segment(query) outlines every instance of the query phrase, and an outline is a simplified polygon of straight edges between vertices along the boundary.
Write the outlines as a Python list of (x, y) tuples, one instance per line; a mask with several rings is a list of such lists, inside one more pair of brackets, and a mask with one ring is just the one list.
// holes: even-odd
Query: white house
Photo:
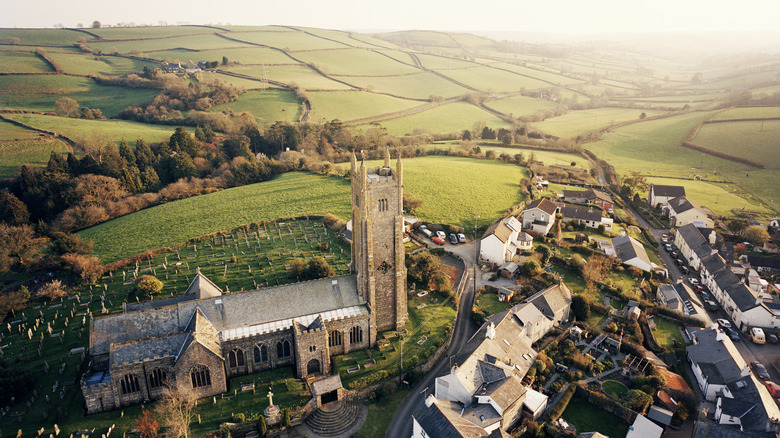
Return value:
[(663, 208), (668, 212), (671, 227), (681, 227), (690, 224), (694, 224), (698, 227), (707, 228), (712, 228), (714, 225), (714, 221), (708, 217), (707, 213), (695, 203), (684, 196), (682, 196), (668, 200), (668, 206)]
[(650, 184), (650, 188), (647, 201), (651, 207), (665, 207), (671, 199), (686, 195), (685, 188), (681, 186), (660, 185)]
[(499, 265), (512, 260), (514, 256), (521, 247), (520, 235), (522, 230), (521, 224), (513, 215), (508, 218), (501, 220), (491, 227), (482, 239), (480, 243), (480, 258), (485, 261)]
[(615, 252), (615, 256), (621, 259), (624, 263), (638, 268), (644, 271), (650, 272), (655, 266), (650, 260), (643, 245), (635, 239), (627, 235), (619, 236), (612, 239), (612, 244)]
[(606, 232), (611, 233), (613, 222), (613, 218), (604, 217), (601, 210), (597, 208), (592, 208), (580, 207), (563, 204), (558, 204), (558, 210), (562, 215), (562, 220), (567, 223), (572, 223), (583, 224), (590, 228), (596, 229), (600, 226), (603, 226)]
[(546, 198), (542, 198), (529, 203), (522, 213), (522, 222), (523, 228), (539, 232), (546, 235), (550, 230), (555, 220), (555, 215), (557, 211), (557, 207), (555, 203)]

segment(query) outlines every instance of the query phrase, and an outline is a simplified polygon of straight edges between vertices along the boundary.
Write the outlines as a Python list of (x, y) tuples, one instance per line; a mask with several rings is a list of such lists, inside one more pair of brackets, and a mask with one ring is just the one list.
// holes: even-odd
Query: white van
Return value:
[(765, 344), (766, 340), (765, 335), (762, 329), (756, 327), (751, 329), (751, 337), (753, 342), (757, 344)]

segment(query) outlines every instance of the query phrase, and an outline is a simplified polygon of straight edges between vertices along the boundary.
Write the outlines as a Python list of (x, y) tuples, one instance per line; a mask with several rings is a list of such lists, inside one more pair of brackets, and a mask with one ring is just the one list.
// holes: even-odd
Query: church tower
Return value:
[(353, 240), (352, 245), (352, 269), (357, 275), (358, 294), (370, 305), (371, 321), (370, 345), (376, 342), (376, 332), (399, 329), (408, 321), (407, 311), (405, 253), (403, 242), (403, 196), (402, 163), (399, 155), (395, 169), (390, 167), (390, 152), (385, 150), (384, 166), (368, 169), (362, 161), (359, 169), (353, 152), (351, 162)]

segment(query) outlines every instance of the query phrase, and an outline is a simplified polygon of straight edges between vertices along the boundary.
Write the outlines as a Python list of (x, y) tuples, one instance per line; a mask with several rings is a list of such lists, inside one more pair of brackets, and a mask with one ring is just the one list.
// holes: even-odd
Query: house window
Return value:
[(149, 386), (152, 388), (156, 388), (160, 386), (165, 382), (166, 378), (166, 371), (158, 368), (153, 370), (153, 371), (149, 376)]
[(291, 348), (289, 340), (285, 340), (277, 343), (276, 347), (277, 353), (277, 359), (287, 358), (291, 356)]
[(358, 326), (354, 326), (350, 331), (350, 344), (361, 343), (363, 340), (363, 334), (362, 329)]
[(331, 331), (329, 334), (329, 346), (331, 347), (338, 346), (342, 345), (343, 341), (341, 332), (336, 330), (337, 331)]
[(208, 367), (200, 365), (191, 370), (192, 387), (197, 388), (211, 385), (210, 372)]
[(122, 394), (128, 394), (133, 393), (139, 391), (140, 385), (139, 387), (139, 382), (137, 377), (132, 375), (125, 375), (121, 381), (121, 386)]
[(268, 361), (268, 349), (264, 344), (262, 345), (255, 346), (254, 351), (254, 363), (264, 363)]
[(245, 365), (244, 353), (240, 348), (235, 348), (229, 352), (228, 357), (229, 368), (235, 368), (240, 367)]

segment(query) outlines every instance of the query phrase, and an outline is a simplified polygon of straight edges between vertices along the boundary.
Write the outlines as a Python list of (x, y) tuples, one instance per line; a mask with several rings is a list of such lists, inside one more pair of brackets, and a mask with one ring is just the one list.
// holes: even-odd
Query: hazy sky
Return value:
[(279, 24), (350, 30), (389, 30), (422, 29), (454, 31), (518, 31), (583, 34), (623, 32), (708, 31), (777, 31), (780, 2), (776, 0), (562, 0), (477, 0), (473, 1), (451, 0), (221, 0), (22, 0), (0, 0), (0, 27), (51, 27), (59, 23), (72, 28), (81, 23), (88, 27), (95, 19), (107, 24), (125, 23), (148, 24), (168, 23), (256, 25)]

